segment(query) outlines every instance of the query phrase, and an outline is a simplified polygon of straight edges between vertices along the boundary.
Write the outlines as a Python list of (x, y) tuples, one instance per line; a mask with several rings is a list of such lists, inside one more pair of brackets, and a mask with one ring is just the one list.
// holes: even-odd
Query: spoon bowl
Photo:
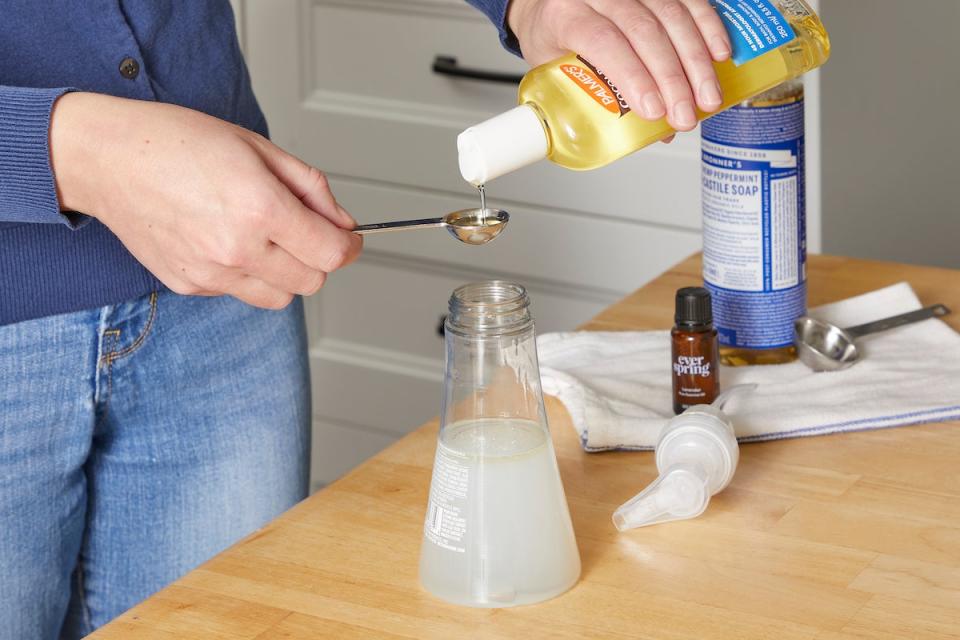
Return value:
[(862, 353), (855, 341), (863, 336), (950, 314), (950, 309), (940, 303), (928, 307), (844, 329), (833, 324), (806, 316), (798, 318), (794, 324), (797, 353), (800, 360), (815, 371), (836, 371), (850, 367), (860, 359)]
[(499, 235), (509, 221), (509, 215), (506, 211), (493, 209), (467, 209), (453, 212), (444, 217), (445, 226), (450, 234), (462, 242), (473, 245), (480, 245), (488, 243)]
[(860, 358), (860, 352), (853, 337), (846, 331), (838, 326), (809, 317), (801, 317), (795, 321), (795, 339), (799, 359), (815, 371), (835, 371), (851, 366)]
[(370, 224), (362, 225), (354, 228), (353, 232), (361, 235), (393, 231), (400, 231), (427, 228), (445, 227), (452, 236), (463, 243), (473, 245), (483, 245), (497, 237), (503, 230), (509, 221), (509, 213), (503, 210), (488, 208), (484, 209), (466, 209), (449, 213), (443, 217)]

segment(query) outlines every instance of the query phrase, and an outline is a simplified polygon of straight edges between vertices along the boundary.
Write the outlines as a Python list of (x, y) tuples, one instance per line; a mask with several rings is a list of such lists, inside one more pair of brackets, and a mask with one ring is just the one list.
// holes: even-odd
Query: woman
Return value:
[[(362, 249), (351, 216), (337, 203), (323, 174), (271, 144), (241, 56), (228, 0), (9, 1), (0, 6), (0, 346), (0, 639), (75, 638), (85, 635), (306, 496), (310, 415), (306, 344), (300, 294), (316, 293), (329, 273), (352, 262)], [(601, 65), (645, 118), (667, 117), (678, 131), (695, 127), (694, 103), (709, 111), (721, 103), (711, 60), (725, 59), (731, 50), (722, 26), (705, 0), (511, 0), (473, 0), (496, 24), (506, 45), (536, 64), (573, 49)]]

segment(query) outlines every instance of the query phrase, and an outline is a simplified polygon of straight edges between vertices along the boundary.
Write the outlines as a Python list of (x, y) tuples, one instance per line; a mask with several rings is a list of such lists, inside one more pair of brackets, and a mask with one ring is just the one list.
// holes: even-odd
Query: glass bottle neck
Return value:
[(714, 325), (711, 323), (706, 324), (702, 323), (675, 323), (675, 331), (685, 333), (703, 333), (710, 332), (714, 329)]
[(451, 296), (445, 330), (459, 337), (491, 337), (515, 335), (534, 330), (527, 291), (520, 285), (503, 281), (489, 281), (464, 285), (456, 289)]
[(537, 359), (535, 335), (528, 296), (522, 286), (501, 280), (465, 285), (455, 290), (450, 300), (450, 312), (445, 323), (446, 343), (446, 369), (442, 413), (442, 425), (485, 419), (534, 421), (546, 427)]

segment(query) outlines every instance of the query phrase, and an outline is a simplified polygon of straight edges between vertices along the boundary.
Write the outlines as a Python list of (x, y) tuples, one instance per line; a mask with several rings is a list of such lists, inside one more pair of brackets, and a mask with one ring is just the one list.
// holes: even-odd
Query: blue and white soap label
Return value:
[(724, 23), (732, 43), (732, 60), (738, 66), (793, 40), (796, 36), (790, 24), (770, 0), (709, 0)]
[(703, 273), (706, 286), (712, 293), (714, 316), (721, 345), (755, 349), (779, 348), (793, 343), (793, 320), (806, 312), (806, 246), (804, 192), (803, 99), (791, 103), (765, 107), (735, 107), (702, 122), (702, 197), (704, 242)]

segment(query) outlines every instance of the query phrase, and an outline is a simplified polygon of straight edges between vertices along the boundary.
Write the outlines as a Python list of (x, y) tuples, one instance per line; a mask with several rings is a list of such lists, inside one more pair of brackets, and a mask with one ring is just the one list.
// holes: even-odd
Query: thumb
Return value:
[(330, 189), (327, 177), (323, 172), (281, 149), (269, 141), (263, 140), (258, 147), (261, 152), (261, 156), (268, 168), (305, 206), (326, 218), (339, 227), (350, 230), (356, 226), (356, 221), (336, 200)]

